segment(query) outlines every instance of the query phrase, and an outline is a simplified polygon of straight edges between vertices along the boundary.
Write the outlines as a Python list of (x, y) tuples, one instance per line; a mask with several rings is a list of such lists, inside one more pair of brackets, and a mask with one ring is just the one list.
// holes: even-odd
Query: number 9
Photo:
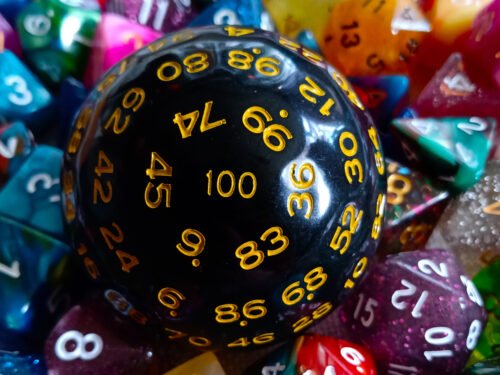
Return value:
[(341, 356), (349, 363), (355, 366), (359, 366), (360, 365), (366, 360), (364, 356), (357, 350), (351, 347), (342, 347), (340, 351)]

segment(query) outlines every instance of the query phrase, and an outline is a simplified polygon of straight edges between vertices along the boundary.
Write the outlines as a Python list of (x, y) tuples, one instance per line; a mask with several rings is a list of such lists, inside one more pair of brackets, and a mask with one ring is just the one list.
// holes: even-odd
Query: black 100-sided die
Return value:
[(91, 278), (122, 293), (149, 322), (162, 330), (168, 339), (183, 341), (199, 347), (251, 347), (277, 341), (304, 330), (333, 310), (359, 281), (372, 258), (379, 239), (385, 201), (385, 171), (379, 139), (371, 120), (344, 77), (316, 54), (277, 34), (231, 26), (189, 29), (166, 36), (119, 63), (103, 79), (84, 104), (76, 120), (66, 150), (62, 179), (65, 215), (72, 232), (74, 245)]

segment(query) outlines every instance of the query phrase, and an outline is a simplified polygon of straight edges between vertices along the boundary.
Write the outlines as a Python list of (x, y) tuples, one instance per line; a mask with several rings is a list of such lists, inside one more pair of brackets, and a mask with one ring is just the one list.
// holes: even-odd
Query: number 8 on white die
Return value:
[[(78, 359), (88, 361), (97, 358), (103, 350), (103, 341), (101, 337), (95, 333), (91, 333), (84, 335), (80, 332), (75, 330), (64, 332), (57, 340), (54, 348), (56, 356), (63, 361), (70, 361)], [(70, 351), (67, 350), (67, 344), (72, 341), (77, 345)], [(92, 345), (91, 351), (86, 349), (89, 345)]]

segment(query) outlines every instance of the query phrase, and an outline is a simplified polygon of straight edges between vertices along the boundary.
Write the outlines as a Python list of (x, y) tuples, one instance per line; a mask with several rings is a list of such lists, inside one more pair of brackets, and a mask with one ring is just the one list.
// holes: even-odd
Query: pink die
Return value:
[(487, 84), (493, 83), (498, 88), (500, 88), (500, 61), (499, 57), (500, 43), (500, 8), (500, 0), (494, 0), (491, 4), (482, 10), (475, 19), (472, 28), (470, 35), (464, 42), (464, 57), (467, 63), (472, 67), (471, 72), (476, 73), (478, 79)]
[(95, 35), (93, 48), (91, 54), (85, 79), (85, 83), (88, 87), (92, 87), (102, 76), (108, 69), (129, 55), (162, 36), (163, 34), (148, 27), (137, 24), (121, 16), (110, 13), (104, 13)]

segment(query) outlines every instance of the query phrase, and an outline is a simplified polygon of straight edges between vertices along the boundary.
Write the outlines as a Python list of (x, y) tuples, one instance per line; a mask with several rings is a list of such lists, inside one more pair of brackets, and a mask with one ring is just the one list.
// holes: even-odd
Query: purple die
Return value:
[(459, 373), (466, 363), (482, 331), (486, 317), (482, 300), (474, 285), (466, 276), (452, 253), (438, 249), (402, 253), (388, 257), (377, 265), (358, 290), (341, 309), (340, 316), (343, 323), (351, 332), (353, 341), (359, 342), (372, 352), (382, 373), (394, 374), (435, 375)]
[(151, 344), (142, 334), (136, 331), (135, 327), (129, 325), (101, 300), (89, 300), (80, 305), (76, 305), (65, 314), (51, 332), (45, 343), (45, 354), (49, 374), (54, 375), (71, 374), (146, 374), (155, 373), (153, 367), (157, 365)]
[(1, 33), (0, 41), (2, 49), (6, 49), (10, 50), (18, 56), (22, 55), (21, 54), (21, 47), (19, 39), (17, 34), (9, 23), (4, 17), (0, 12), (0, 32)]
[(108, 0), (106, 6), (106, 11), (108, 12), (120, 14), (133, 21), (140, 24), (149, 26), (158, 31), (167, 32), (177, 30), (185, 26), (196, 14), (192, 6), (190, 1), (158, 0)]

